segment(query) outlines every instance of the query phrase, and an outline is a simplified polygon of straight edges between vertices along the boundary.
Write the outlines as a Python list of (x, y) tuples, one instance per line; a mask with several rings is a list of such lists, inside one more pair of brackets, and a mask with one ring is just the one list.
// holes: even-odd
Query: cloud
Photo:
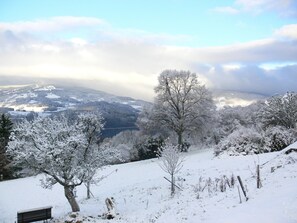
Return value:
[(278, 13), (280, 16), (289, 17), (297, 17), (297, 1), (295, 0), (235, 0), (233, 4), (231, 6), (219, 7), (212, 9), (211, 11), (228, 14), (237, 14), (245, 12), (256, 14), (258, 14), (269, 11)]
[(252, 10), (262, 8), (260, 7), (267, 9), (286, 8), (288, 8), (293, 1), (291, 0), (277, 0), (279, 1), (271, 0), (236, 0), (235, 3), (236, 4), (240, 5), (246, 9), (248, 10)]
[(230, 45), (218, 47), (194, 48), (183, 48), (179, 47), (173, 48), (168, 48), (168, 52), (169, 51), (181, 60), (185, 57), (187, 61), (210, 64), (220, 64), (218, 63), (226, 64), (230, 63), (249, 64), (258, 64), (268, 62), (296, 61), (297, 55), (297, 41), (289, 41), (274, 39), (270, 39), (266, 39), (237, 44)]
[[(33, 26), (25, 35), (20, 27), (10, 30), (0, 29), (0, 76), (39, 79), (69, 80), (82, 85), (100, 89), (111, 93), (152, 100), (154, 94), (153, 90), (157, 83), (157, 76), (165, 69), (190, 70), (199, 74), (200, 80), (209, 87), (232, 90), (240, 90), (271, 94), (282, 91), (293, 90), (297, 91), (296, 79), (297, 47), (297, 40), (281, 38), (289, 33), (282, 30), (294, 30), (294, 27), (283, 27), (279, 29), (278, 34), (268, 39), (254, 41), (218, 47), (211, 47), (199, 48), (175, 46), (174, 43), (188, 38), (187, 36), (174, 36), (161, 33), (156, 34), (137, 30), (118, 30), (107, 24), (106, 29), (95, 29), (94, 35), (90, 39), (79, 36), (73, 36), (69, 39), (59, 36), (60, 32), (56, 31), (56, 38), (47, 39), (34, 35), (37, 29)], [(52, 24), (50, 30), (59, 30), (62, 26), (67, 28), (80, 26), (93, 30), (94, 26), (101, 26), (100, 20), (85, 18), (84, 22), (80, 19), (68, 21), (63, 24)], [(264, 69), (261, 64), (272, 64), (281, 63), (285, 65)], [(55, 22), (60, 23), (60, 18)], [(7, 27), (14, 26), (7, 24)], [(50, 22), (54, 21), (51, 17)]]
[(278, 1), (272, 0), (236, 0), (234, 5), (238, 5), (241, 8), (246, 11), (249, 11), (257, 13), (261, 13), (265, 11), (274, 11), (276, 12), (282, 16), (297, 16), (297, 4), (295, 0), (276, 0)]
[(297, 24), (289, 24), (291, 25), (286, 25), (279, 29), (275, 31), (275, 34), (281, 37), (283, 37), (297, 40)]
[(281, 67), (278, 67), (274, 69), (268, 70), (261, 68), (255, 65), (251, 65), (240, 67), (242, 68), (228, 70), (224, 69), (222, 65), (210, 66), (208, 72), (201, 73), (201, 75), (206, 76), (211, 84), (211, 88), (218, 89), (233, 90), (237, 91), (255, 93), (267, 95), (280, 94), (289, 91), (297, 91), (296, 82), (297, 84), (297, 65), (293, 65)]

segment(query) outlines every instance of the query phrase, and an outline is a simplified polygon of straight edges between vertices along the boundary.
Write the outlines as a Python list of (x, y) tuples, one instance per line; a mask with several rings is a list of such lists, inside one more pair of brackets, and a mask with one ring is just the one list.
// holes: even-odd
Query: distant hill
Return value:
[(34, 84), (32, 85), (10, 86), (0, 87), (0, 112), (9, 113), (15, 120), (24, 117), (30, 118), (35, 113), (42, 115), (50, 115), (68, 111), (100, 111), (105, 119), (105, 129), (103, 133), (103, 137), (112, 136), (124, 130), (133, 129), (137, 129), (135, 123), (139, 113), (143, 107), (151, 103), (127, 97), (123, 97), (117, 96), (100, 91), (85, 88), (48, 85), (40, 85)]
[(246, 92), (235, 91), (227, 90), (212, 90), (212, 93), (215, 103), (219, 109), (225, 106), (247, 106), (257, 101), (264, 100), (268, 98), (269, 96), (256, 93)]
[[(62, 112), (73, 111), (100, 111), (105, 119), (105, 129), (103, 132), (103, 137), (110, 137), (124, 130), (130, 130), (137, 129), (135, 123), (139, 113), (143, 107), (151, 105), (151, 103), (142, 100), (138, 100), (128, 97), (117, 96), (101, 91), (86, 88), (57, 85), (45, 85), (33, 84), (31, 85), (26, 85), (0, 86), (0, 113), (8, 113), (16, 120), (26, 117), (29, 119), (33, 118), (35, 113), (42, 115), (47, 115), (58, 114)], [(246, 106), (258, 100), (265, 100), (267, 96), (254, 93), (241, 92), (221, 90), (212, 90), (214, 101), (219, 109), (227, 105), (232, 106)]]

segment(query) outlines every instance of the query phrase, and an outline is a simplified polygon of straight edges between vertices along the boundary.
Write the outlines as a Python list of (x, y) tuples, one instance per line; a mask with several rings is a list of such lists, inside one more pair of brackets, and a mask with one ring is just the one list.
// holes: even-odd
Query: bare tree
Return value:
[[(83, 183), (88, 182), (93, 175), (94, 171), (98, 168), (98, 163), (97, 148), (91, 145), (90, 137), (81, 121), (72, 123), (64, 116), (51, 118), (38, 118), (30, 122), (25, 120), (17, 126), (12, 134), (11, 140), (8, 145), (8, 151), (12, 158), (14, 163), (30, 170), (35, 174), (42, 173), (46, 173), (46, 179), (43, 186), (48, 187), (58, 183), (64, 187), (65, 196), (71, 206), (73, 212), (79, 211), (80, 209), (74, 195), (74, 189)], [(102, 119), (96, 119), (100, 122)]]
[(152, 117), (155, 123), (158, 123), (171, 130), (177, 134), (179, 147), (182, 151), (183, 145), (183, 134), (188, 131), (189, 132), (197, 130), (201, 130), (206, 123), (215, 107), (210, 92), (202, 85), (198, 82), (197, 75), (188, 71), (164, 70), (159, 77), (159, 83), (155, 90), (157, 96), (154, 104)]
[(181, 153), (178, 147), (179, 146), (167, 145), (160, 149), (158, 153), (161, 160), (160, 166), (164, 171), (170, 175), (171, 181), (171, 195), (173, 196), (175, 193), (175, 175), (180, 171), (183, 166), (183, 158), (181, 157)]

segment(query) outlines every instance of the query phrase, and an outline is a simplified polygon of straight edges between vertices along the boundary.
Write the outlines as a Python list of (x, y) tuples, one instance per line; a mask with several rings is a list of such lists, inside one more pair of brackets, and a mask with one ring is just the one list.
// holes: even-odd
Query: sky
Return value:
[(197, 74), (199, 82), (211, 89), (231, 90), (271, 95), (284, 93), (288, 91), (297, 91), (297, 0), (211, 0), (207, 1), (189, 0), (152, 0), (148, 1), (126, 0), (0, 0), (0, 85), (15, 84), (44, 80), (69, 83), (106, 91), (110, 93), (152, 101), (154, 96), (154, 88), (158, 83), (158, 76), (164, 69), (188, 70)]

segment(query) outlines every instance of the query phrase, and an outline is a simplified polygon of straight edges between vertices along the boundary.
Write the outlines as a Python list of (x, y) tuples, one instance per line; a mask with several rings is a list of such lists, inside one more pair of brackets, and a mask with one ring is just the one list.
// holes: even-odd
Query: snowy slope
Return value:
[[(132, 223), (137, 222), (147, 223), (152, 222), (177, 222), (242, 223), (252, 222), (257, 223), (293, 223), (297, 221), (297, 155), (293, 153), (286, 155), (281, 152), (253, 156), (237, 157), (224, 157), (214, 158), (210, 150), (190, 151), (185, 157), (185, 162), (177, 183), (182, 187), (183, 191), (178, 191), (174, 198), (170, 198), (169, 184), (163, 177), (167, 175), (161, 170), (158, 164), (161, 160), (155, 159), (119, 165), (110, 166), (98, 172), (98, 176), (110, 174), (97, 185), (92, 186), (93, 199), (85, 200), (86, 192), (85, 186), (80, 186), (77, 191), (78, 198), (81, 209), (80, 218), (86, 217), (84, 222), (107, 222), (108, 220), (100, 219), (99, 215), (107, 211), (104, 202), (105, 198), (113, 196), (116, 200), (118, 217), (110, 222)], [(54, 222), (62, 222), (70, 214), (70, 207), (64, 196), (62, 186), (56, 185), (50, 190), (40, 188), (40, 176), (9, 181), (0, 183), (0, 222), (10, 223), (16, 221), (16, 214), (19, 210), (52, 205), (53, 209)], [(238, 181), (233, 188), (227, 188), (226, 192), (203, 190), (198, 197), (197, 188), (200, 176), (204, 179), (214, 179), (225, 175), (229, 177), (232, 173), (236, 176), (240, 175), (247, 187), (249, 200), (240, 204), (237, 189)], [(261, 171), (263, 188), (256, 190), (256, 181), (254, 177), (255, 165), (259, 161), (262, 166)], [(271, 167), (275, 167), (283, 165), (271, 173)], [(290, 147), (297, 148), (297, 142)]]
[(140, 109), (144, 106), (149, 105), (150, 103), (140, 100), (133, 99), (133, 98), (117, 96), (104, 92), (91, 89), (75, 87), (63, 86), (44, 85), (32, 84), (33, 85), (20, 86), (16, 86), (6, 87), (0, 86), (0, 108), (6, 108), (14, 110), (16, 112), (28, 112), (32, 111), (37, 112), (45, 112), (49, 113), (67, 110), (83, 106), (89, 103), (100, 102), (114, 103), (123, 104), (135, 108)]

